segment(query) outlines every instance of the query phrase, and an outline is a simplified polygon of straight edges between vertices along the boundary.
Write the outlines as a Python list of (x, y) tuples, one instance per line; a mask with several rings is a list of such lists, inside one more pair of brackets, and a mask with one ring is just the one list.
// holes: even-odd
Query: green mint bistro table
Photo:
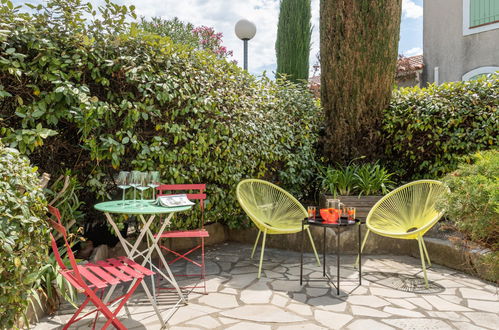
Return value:
[[(186, 300), (165, 260), (158, 243), (161, 237), (157, 234), (156, 238), (150, 228), (155, 219), (159, 219), (161, 215), (167, 215), (161, 225), (159, 233), (163, 232), (167, 225), (169, 225), (172, 217), (174, 213), (190, 210), (192, 206), (166, 207), (154, 205), (152, 200), (119, 200), (117, 201), (109, 201), (96, 204), (94, 208), (104, 213), (108, 221), (114, 230), (128, 257), (133, 260), (138, 257), (143, 257), (142, 266), (149, 264), (150, 269), (154, 269), (156, 273), (162, 276), (174, 287), (178, 294), (179, 300), (169, 314), (173, 314), (179, 303), (186, 303)], [(118, 227), (113, 219), (112, 214), (119, 214), (136, 215), (143, 225), (136, 240), (133, 244), (127, 241), (122, 235)], [(163, 328), (167, 326), (166, 325), (157, 306), (153, 278), (152, 283), (153, 294), (149, 289), (145, 281), (140, 282)], [(152, 253), (156, 250), (162, 263), (165, 267), (166, 274), (152, 262)], [(145, 237), (148, 244), (145, 250), (140, 251), (139, 246)], [(106, 296), (105, 301), (109, 300), (116, 286), (115, 284), (109, 291)], [(172, 315), (168, 315), (167, 319)]]
[[(300, 285), (303, 285), (303, 254), (304, 226), (306, 225), (322, 227), (323, 229), (323, 275), (336, 289), (338, 296), (340, 293), (340, 236), (342, 227), (349, 227), (358, 226), (358, 256), (359, 260), (358, 273), (358, 286), (362, 285), (361, 256), (361, 224), (365, 224), (365, 220), (356, 219), (350, 222), (342, 218), (340, 222), (335, 223), (323, 221), (321, 218), (313, 219), (305, 218), (302, 222), (302, 232), (300, 272)], [(336, 229), (336, 240), (337, 244), (336, 251), (337, 272), (336, 277), (336, 284), (334, 283), (326, 270), (326, 228), (332, 228)]]

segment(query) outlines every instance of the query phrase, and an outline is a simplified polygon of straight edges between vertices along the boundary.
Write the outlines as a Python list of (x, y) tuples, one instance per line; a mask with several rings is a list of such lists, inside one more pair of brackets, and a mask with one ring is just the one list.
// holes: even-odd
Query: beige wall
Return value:
[(434, 68), (439, 67), (439, 82), (450, 81), (459, 81), (465, 73), (483, 66), (499, 66), (499, 29), (491, 30), (474, 34), (463, 36), (463, 0), (424, 0), (424, 15), (423, 48), (424, 60), (423, 83), (434, 83)]

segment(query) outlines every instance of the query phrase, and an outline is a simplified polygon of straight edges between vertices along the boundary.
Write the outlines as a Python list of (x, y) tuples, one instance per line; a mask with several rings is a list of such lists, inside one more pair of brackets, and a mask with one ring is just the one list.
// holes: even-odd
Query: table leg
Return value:
[(326, 275), (326, 227), (324, 227), (323, 234), (323, 277), (327, 276)]
[[(133, 255), (138, 249), (139, 244), (145, 233), (141, 232), (136, 242), (130, 250), (128, 246), (129, 243), (123, 237), (116, 224), (113, 220), (109, 213), (106, 212), (105, 215), (111, 225), (115, 231), (116, 234), (129, 258), (133, 259), (134, 255)], [(157, 306), (144, 280), (140, 282), (145, 292), (148, 299), (151, 303), (156, 314), (161, 324), (162, 328), (166, 327), (166, 323), (165, 323)], [(105, 304), (109, 300), (117, 285), (110, 286), (110, 288), (104, 300)], [(155, 216), (153, 214), (145, 224), (147, 231)], [(130, 287), (134, 285), (137, 280), (138, 279), (134, 279), (130, 285)], [(147, 261), (147, 257), (143, 260)], [(183, 299), (183, 296), (180, 297)]]
[[(157, 235), (155, 239), (153, 234), (148, 227), (143, 229), (147, 232), (148, 237), (152, 240), (152, 246), (148, 248), (148, 252), (142, 264), (143, 267), (148, 262), (156, 268), (157, 272), (165, 278), (176, 290), (182, 302), (186, 303), (185, 298), (180, 289), (168, 265), (158, 244), (159, 240), (161, 239), (161, 235)], [(160, 259), (164, 266), (168, 274), (168, 276), (163, 273), (160, 268), (154, 266), (152, 262), (151, 257), (153, 250), (157, 251)], [(160, 229), (159, 233), (162, 233), (166, 227), (169, 223), (173, 213), (168, 216), (163, 223)], [(140, 217), (141, 221), (145, 222), (145, 220), (141, 215)]]
[(361, 256), (361, 224), (359, 221), (358, 228), (358, 253), (359, 263), (358, 267), (359, 275), (359, 285), (362, 285), (362, 276), (361, 267), (362, 263)]
[(301, 240), (301, 251), (300, 268), (300, 286), (302, 285), (303, 269), (303, 249), (304, 231), (304, 222), (302, 219), (302, 223)]
[(340, 233), (341, 231), (339, 226), (337, 226), (337, 295), (341, 294), (340, 293)]

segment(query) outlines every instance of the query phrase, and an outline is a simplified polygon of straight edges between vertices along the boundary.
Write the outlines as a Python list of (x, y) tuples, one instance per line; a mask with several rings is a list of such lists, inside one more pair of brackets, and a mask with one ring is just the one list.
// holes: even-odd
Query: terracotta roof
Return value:
[(423, 62), (423, 55), (414, 55), (416, 56), (406, 57), (402, 56), (398, 58), (397, 65), (397, 75), (403, 75), (414, 72), (415, 71), (422, 70), (424, 65)]

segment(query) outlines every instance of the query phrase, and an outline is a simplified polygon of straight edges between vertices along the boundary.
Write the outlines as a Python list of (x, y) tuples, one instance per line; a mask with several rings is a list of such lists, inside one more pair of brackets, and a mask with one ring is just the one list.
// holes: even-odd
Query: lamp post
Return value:
[(245, 19), (241, 19), (236, 23), (235, 28), (235, 34), (239, 39), (243, 40), (244, 48), (244, 69), (247, 70), (248, 68), (248, 41), (254, 37), (256, 33), (256, 28), (255, 24), (250, 21)]

